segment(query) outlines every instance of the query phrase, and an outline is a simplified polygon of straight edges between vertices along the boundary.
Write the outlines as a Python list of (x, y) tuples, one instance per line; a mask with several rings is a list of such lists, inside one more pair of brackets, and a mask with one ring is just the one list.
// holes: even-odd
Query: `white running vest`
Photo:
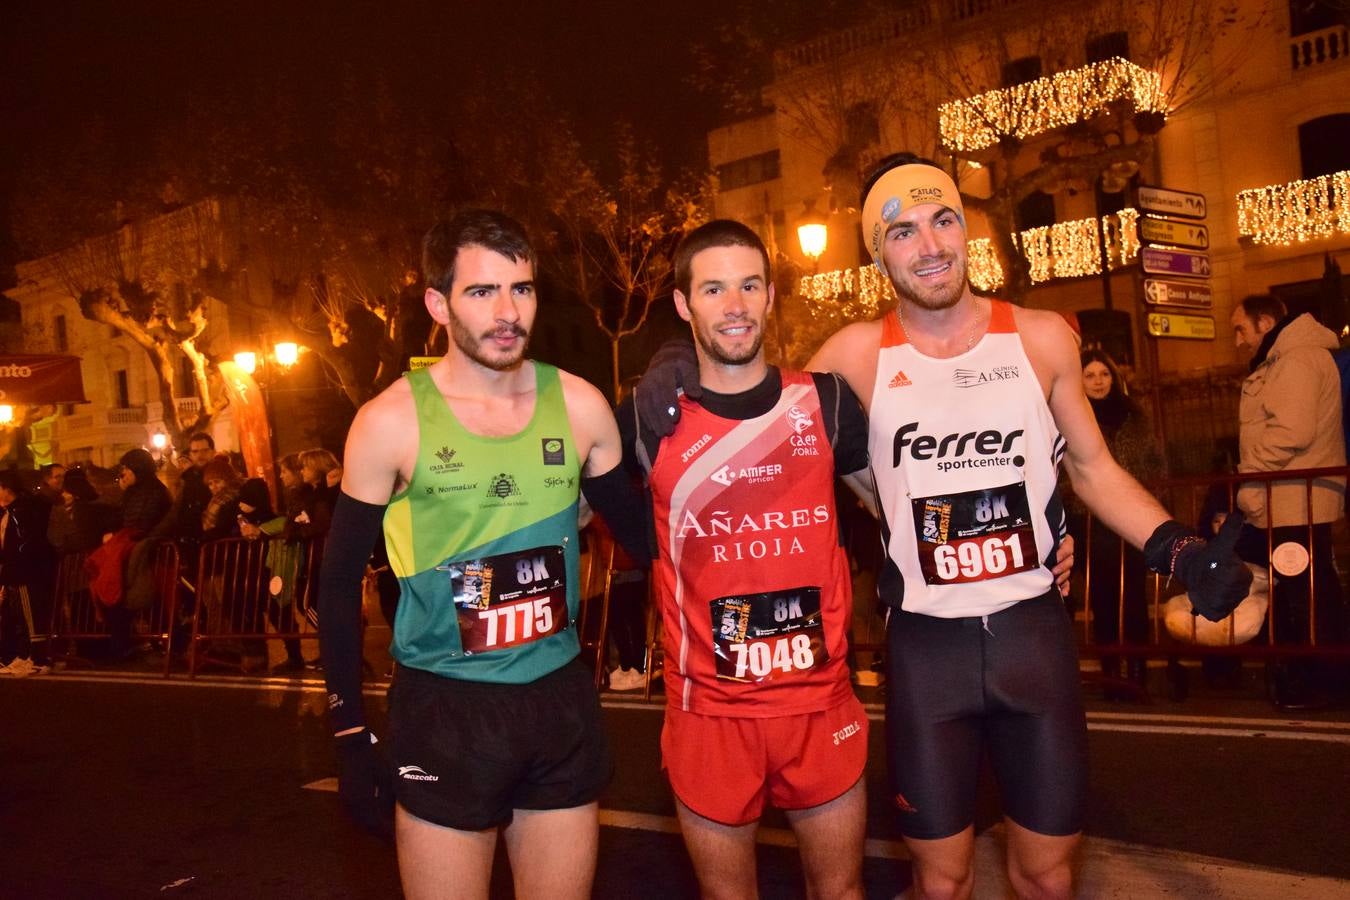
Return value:
[(1018, 335), (1011, 305), (994, 299), (988, 331), (972, 349), (953, 358), (937, 359), (920, 354), (907, 340), (894, 313), (884, 318), (876, 380), (871, 398), (869, 452), (883, 515), (883, 534), (889, 559), (880, 584), (883, 601), (908, 611), (943, 618), (986, 616), (1048, 591), (1054, 579), (1044, 562), (1056, 542), (1047, 510), (1056, 489), (1058, 464), (1066, 448)]

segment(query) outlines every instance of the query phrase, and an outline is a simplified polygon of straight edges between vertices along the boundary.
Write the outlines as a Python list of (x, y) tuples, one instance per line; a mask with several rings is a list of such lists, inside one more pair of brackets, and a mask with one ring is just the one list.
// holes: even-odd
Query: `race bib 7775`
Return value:
[(464, 652), (472, 654), (510, 648), (542, 639), (566, 629), (568, 622), (565, 558), (561, 546), (546, 546), (516, 552), (450, 563), (443, 567), (449, 571)]

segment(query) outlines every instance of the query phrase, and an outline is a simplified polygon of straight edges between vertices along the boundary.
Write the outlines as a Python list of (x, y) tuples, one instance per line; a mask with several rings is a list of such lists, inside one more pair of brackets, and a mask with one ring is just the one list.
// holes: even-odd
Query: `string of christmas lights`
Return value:
[(1025, 83), (950, 102), (940, 107), (939, 123), (943, 144), (954, 152), (979, 151), (1007, 137), (1023, 139), (1098, 116), (1114, 101), (1131, 102), (1134, 112), (1167, 113), (1160, 72), (1149, 71), (1118, 56), (1078, 68), (1063, 71)]
[(797, 291), (812, 304), (812, 312), (815, 316), (817, 305), (849, 303), (857, 306), (858, 318), (874, 318), (880, 308), (894, 297), (890, 283), (875, 266), (870, 265), (859, 269), (849, 268), (801, 277)]
[(1256, 243), (1267, 243), (1285, 246), (1327, 237), (1337, 232), (1350, 233), (1350, 169), (1311, 179), (1245, 190), (1237, 194), (1239, 235), (1249, 237)]
[[(1053, 279), (1101, 274), (1099, 222), (1093, 217), (1029, 229), (1014, 235), (1014, 243), (1026, 258), (1031, 282), (1037, 285)], [(809, 301), (814, 315), (818, 306), (847, 304), (851, 306), (849, 318), (873, 318), (879, 309), (893, 298), (891, 285), (874, 265), (858, 269), (841, 269), (800, 278), (798, 293)], [(1101, 225), (1107, 232), (1108, 263), (1113, 270), (1137, 260), (1140, 247), (1137, 230), (1138, 210), (1126, 208), (1117, 213), (1101, 217)], [(967, 242), (967, 273), (971, 286), (982, 291), (992, 291), (1003, 285), (1004, 273), (989, 238), (977, 238)]]
[(1004, 274), (991, 240), (986, 238), (968, 240), (967, 249), (967, 273), (970, 284), (975, 288), (982, 291), (993, 291), (1003, 283)]

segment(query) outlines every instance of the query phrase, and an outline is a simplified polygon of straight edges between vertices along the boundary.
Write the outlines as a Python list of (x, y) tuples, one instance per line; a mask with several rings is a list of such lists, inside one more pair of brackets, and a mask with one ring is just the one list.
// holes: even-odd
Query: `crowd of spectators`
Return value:
[[(132, 632), (137, 612), (150, 601), (145, 592), (158, 589), (149, 576), (154, 550), (169, 541), (178, 548), (179, 574), (172, 646), (183, 651), (197, 604), (203, 604), (202, 613), (218, 616), (229, 603), (221, 571), (197, 571), (201, 546), (226, 538), (268, 542), (261, 574), (268, 602), (259, 613), (280, 633), (296, 632), (296, 601), (301, 594), (306, 547), (322, 548), (341, 480), (341, 464), (330, 451), (315, 448), (278, 459), (277, 497), (264, 479), (246, 475), (240, 456), (218, 452), (209, 433), (191, 435), (184, 454), (158, 459), (145, 449), (130, 449), (111, 470), (88, 464), (48, 464), (35, 473), (0, 471), (0, 676), (24, 677), (48, 672), (52, 661), (49, 637), (57, 610), (58, 575), (63, 559), (78, 555), (94, 606), (108, 636), (101, 651), (116, 660), (142, 651)], [(259, 638), (218, 650), (235, 654), (246, 671), (266, 664), (265, 645)], [(286, 659), (277, 670), (298, 673), (309, 667), (297, 639), (285, 639)]]

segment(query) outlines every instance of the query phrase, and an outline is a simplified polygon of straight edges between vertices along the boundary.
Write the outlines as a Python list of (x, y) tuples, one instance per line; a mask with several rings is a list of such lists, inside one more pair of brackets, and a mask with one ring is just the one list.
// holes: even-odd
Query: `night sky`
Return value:
[(191, 99), (228, 97), (242, 85), (273, 84), (320, 94), (345, 74), (382, 69), (401, 105), (416, 115), (436, 116), (438, 99), (460, 90), (491, 94), (498, 79), (526, 80), (572, 115), (589, 156), (600, 158), (617, 119), (631, 120), (638, 135), (655, 143), (669, 167), (704, 165), (705, 132), (720, 116), (715, 102), (687, 84), (692, 44), (735, 4), (713, 0), (686, 0), (680, 3), (612, 2), (527, 4), (372, 2), (287, 3), (121, 0), (9, 0), (0, 27), (0, 106), (6, 137), (0, 144), (0, 204), (5, 222), (0, 239), (0, 261), (12, 265), (16, 252), (8, 227), (8, 199), (19, 190), (24, 159), (46, 152), (95, 125), (108, 135), (109, 154), (136, 154), (139, 140), (163, 117), (172, 115)]

